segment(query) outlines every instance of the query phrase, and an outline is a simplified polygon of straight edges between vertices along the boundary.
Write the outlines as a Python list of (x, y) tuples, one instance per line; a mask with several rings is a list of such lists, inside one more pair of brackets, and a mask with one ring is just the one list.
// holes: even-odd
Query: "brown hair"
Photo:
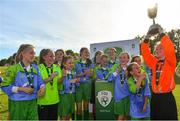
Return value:
[(65, 56), (66, 56), (66, 52), (62, 49), (57, 49), (55, 52), (55, 56), (58, 52), (62, 52), (64, 55)]
[(27, 51), (32, 48), (36, 48), (32, 45), (30, 44), (21, 44), (19, 48), (15, 57), (15, 62), (18, 63), (23, 59), (22, 54), (22, 52)]
[[(84, 50), (88, 50), (89, 52), (88, 48), (84, 47), (83, 46), (80, 50), (80, 58), (81, 56), (81, 55)], [(88, 57), (86, 61), (88, 66), (90, 66), (91, 63), (92, 65), (92, 62)]]
[(137, 58), (137, 57), (141, 59), (141, 56), (140, 55), (136, 55), (132, 57), (131, 61), (132, 62), (130, 63), (135, 62), (135, 58)]
[(136, 62), (133, 62), (129, 64), (127, 68), (127, 78), (129, 78), (133, 76), (130, 72), (132, 71), (133, 67), (133, 66), (137, 64)]
[(40, 52), (39, 60), (39, 64), (45, 63), (43, 62), (46, 61), (42, 58), (45, 56), (50, 52), (55, 53), (50, 49), (42, 49)]
[[(66, 57), (66, 52), (62, 49), (57, 49), (55, 52), (55, 56), (56, 56), (58, 52), (62, 52), (63, 54), (63, 59), (65, 55)], [(56, 59), (54, 63), (57, 64), (58, 64), (58, 61)]]
[(83, 46), (80, 50), (80, 57), (81, 55), (84, 50), (88, 50), (88, 48), (84, 47)]
[(94, 57), (93, 62), (96, 63), (96, 56), (99, 54), (101, 54), (102, 56), (103, 52), (99, 50), (99, 51), (96, 52)]

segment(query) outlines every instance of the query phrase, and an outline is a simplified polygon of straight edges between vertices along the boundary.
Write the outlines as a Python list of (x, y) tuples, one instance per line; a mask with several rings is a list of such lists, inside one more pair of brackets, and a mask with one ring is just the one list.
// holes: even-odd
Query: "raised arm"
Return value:
[(145, 42), (142, 42), (140, 46), (141, 46), (141, 53), (146, 64), (151, 68), (153, 68), (155, 65), (157, 61), (157, 60), (151, 53), (149, 46), (149, 44)]
[(176, 67), (176, 57), (175, 52), (174, 45), (172, 41), (170, 39), (166, 34), (162, 34), (161, 37), (162, 35), (161, 39), (161, 43), (163, 47), (165, 55), (165, 60), (170, 66), (171, 64), (170, 68), (171, 66), (172, 71), (174, 71)]

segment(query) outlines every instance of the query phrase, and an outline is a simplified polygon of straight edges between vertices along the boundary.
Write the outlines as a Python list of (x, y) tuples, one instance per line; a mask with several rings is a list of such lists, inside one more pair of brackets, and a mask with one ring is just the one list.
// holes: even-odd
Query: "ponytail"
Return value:
[(34, 46), (30, 44), (24, 44), (20, 45), (20, 46), (15, 57), (15, 62), (18, 63), (21, 61), (22, 61), (23, 57), (22, 56), (22, 52), (25, 51), (29, 50), (30, 48), (34, 48)]

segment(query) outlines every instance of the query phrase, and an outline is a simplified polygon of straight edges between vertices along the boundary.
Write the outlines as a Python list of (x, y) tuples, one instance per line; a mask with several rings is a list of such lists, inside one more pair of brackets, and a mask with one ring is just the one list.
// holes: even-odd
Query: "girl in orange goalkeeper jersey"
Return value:
[[(166, 34), (162, 33), (162, 29), (160, 25), (156, 24), (151, 26), (144, 41), (141, 44), (141, 52), (144, 59), (146, 63), (152, 70), (152, 91), (151, 110), (151, 119), (154, 120), (169, 120), (167, 119), (173, 120), (177, 120), (177, 111), (176, 102), (172, 92), (173, 91), (175, 87), (174, 74), (176, 66), (176, 59), (174, 46), (172, 42)], [(156, 44), (155, 49), (155, 56), (151, 54), (149, 46), (149, 37), (158, 33), (160, 34), (159, 42)], [(152, 30), (152, 28), (156, 28), (157, 31)]]

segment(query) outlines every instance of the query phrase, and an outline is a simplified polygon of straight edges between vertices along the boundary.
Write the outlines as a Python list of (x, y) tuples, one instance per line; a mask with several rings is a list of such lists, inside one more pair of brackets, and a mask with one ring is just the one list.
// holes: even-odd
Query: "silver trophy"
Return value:
[(153, 24), (149, 27), (149, 31), (148, 31), (151, 35), (155, 35), (156, 34), (160, 31), (158, 31), (158, 26), (156, 25), (159, 25), (155, 23), (155, 19), (157, 15), (157, 11), (158, 9), (157, 2), (153, 7), (149, 8), (148, 9), (148, 17), (153, 20)]
[(148, 8), (148, 15), (150, 19), (153, 19), (153, 25), (155, 25), (155, 19), (157, 15), (157, 11), (158, 7), (157, 8), (157, 4), (156, 2), (155, 6), (154, 6), (150, 8)]

